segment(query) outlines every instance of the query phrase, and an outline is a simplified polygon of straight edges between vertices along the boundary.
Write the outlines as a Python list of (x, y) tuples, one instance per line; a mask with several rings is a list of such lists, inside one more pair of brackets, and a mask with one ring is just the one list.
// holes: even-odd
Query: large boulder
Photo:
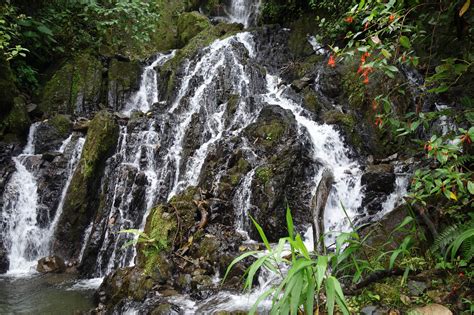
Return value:
[(60, 273), (65, 272), (66, 268), (64, 261), (61, 257), (55, 255), (51, 256), (44, 257), (39, 260), (38, 261), (37, 265), (36, 270), (41, 273)]
[(54, 250), (69, 260), (73, 257), (80, 248), (84, 230), (97, 211), (101, 178), (107, 158), (112, 154), (117, 144), (119, 129), (118, 125), (112, 114), (106, 111), (101, 111), (94, 118), (90, 124), (80, 161), (72, 179), (65, 198), (62, 215), (59, 220), (55, 236)]
[(37, 128), (35, 138), (35, 154), (42, 154), (48, 152), (53, 152), (58, 150), (64, 140), (70, 133), (72, 124), (69, 117), (65, 115), (59, 114), (46, 121), (40, 124)]

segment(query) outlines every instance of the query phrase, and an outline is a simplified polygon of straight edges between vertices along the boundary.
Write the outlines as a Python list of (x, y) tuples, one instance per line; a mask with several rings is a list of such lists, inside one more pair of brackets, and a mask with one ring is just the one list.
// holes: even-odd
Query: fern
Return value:
[(462, 166), (466, 166), (470, 164), (470, 163), (474, 163), (474, 155), (466, 155), (468, 154), (460, 156), (456, 159), (452, 160), (446, 164), (447, 168), (452, 168), (452, 167), (456, 168)]
[(474, 220), (470, 220), (470, 221), (464, 224), (454, 224), (448, 227), (441, 233), (436, 238), (431, 248), (431, 252), (440, 252), (443, 256), (447, 256), (451, 250), (451, 258), (454, 258), (455, 254), (459, 252), (460, 254), (465, 260), (470, 261), (474, 256)]

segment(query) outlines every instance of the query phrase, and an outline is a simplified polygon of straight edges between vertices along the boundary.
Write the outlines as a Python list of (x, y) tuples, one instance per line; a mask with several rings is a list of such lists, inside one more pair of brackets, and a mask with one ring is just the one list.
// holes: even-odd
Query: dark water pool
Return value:
[(78, 311), (85, 311), (94, 307), (93, 300), (93, 293), (100, 283), (100, 279), (80, 281), (71, 275), (41, 275), (37, 274), (19, 277), (0, 276), (0, 314), (41, 314), (63, 315), (74, 314)]

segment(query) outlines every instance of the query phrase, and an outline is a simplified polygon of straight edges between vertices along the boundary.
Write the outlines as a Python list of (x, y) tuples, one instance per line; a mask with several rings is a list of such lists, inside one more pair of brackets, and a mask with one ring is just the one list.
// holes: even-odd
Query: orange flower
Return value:
[(365, 79), (363, 81), (364, 84), (368, 84), (369, 82), (369, 77), (367, 76), (365, 76)]
[(379, 127), (381, 127), (383, 124), (383, 119), (379, 116), (377, 116), (375, 120), (375, 125)]
[(377, 110), (378, 106), (378, 104), (376, 100), (373, 100), (372, 103), (372, 108), (375, 112)]
[(369, 22), (366, 22), (364, 26), (364, 31), (367, 30), (369, 26)]
[(389, 21), (392, 22), (395, 20), (395, 17), (392, 13), (389, 17)]
[(361, 57), (361, 62), (363, 65), (366, 61), (366, 59), (368, 56), (369, 58), (371, 54), (369, 52), (365, 52)]
[(343, 20), (348, 23), (352, 23), (354, 20), (352, 16), (349, 16)]
[(335, 67), (336, 66), (336, 62), (334, 56), (332, 55), (331, 54), (328, 61), (328, 65), (331, 67)]

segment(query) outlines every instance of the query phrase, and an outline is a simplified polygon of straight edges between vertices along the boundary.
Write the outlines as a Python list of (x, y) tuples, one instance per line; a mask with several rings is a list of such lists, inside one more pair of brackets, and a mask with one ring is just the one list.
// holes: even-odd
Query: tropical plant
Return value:
[[(296, 314), (303, 309), (306, 314), (312, 314), (316, 303), (317, 310), (323, 303), (329, 314), (334, 314), (335, 303), (344, 314), (349, 314), (349, 312), (340, 282), (332, 274), (331, 264), (338, 264), (337, 254), (332, 254), (315, 256), (309, 252), (300, 235), (295, 233), (290, 209), (287, 208), (286, 217), (289, 236), (280, 239), (275, 248), (271, 246), (261, 226), (252, 218), (251, 219), (267, 249), (263, 251), (253, 251), (247, 252), (238, 257), (230, 264), (224, 277), (224, 281), (234, 265), (248, 257), (255, 256), (256, 260), (248, 269), (244, 288), (250, 290), (254, 282), (254, 277), (259, 269), (265, 268), (280, 276), (281, 282), (271, 287), (260, 296), (249, 313), (254, 315), (260, 302), (268, 298), (272, 298), (271, 314)], [(321, 292), (326, 296), (326, 302), (321, 301)], [(285, 256), (289, 247), (290, 253), (289, 257)], [(343, 242), (339, 242), (339, 247)]]

